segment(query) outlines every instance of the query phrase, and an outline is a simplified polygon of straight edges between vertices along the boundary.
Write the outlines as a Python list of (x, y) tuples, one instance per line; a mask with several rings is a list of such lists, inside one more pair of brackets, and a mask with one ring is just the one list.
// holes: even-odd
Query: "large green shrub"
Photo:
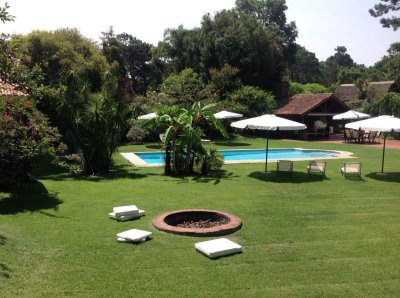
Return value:
[(365, 107), (364, 105), (364, 110), (368, 113), (375, 116), (380, 115), (392, 115), (398, 117), (400, 117), (400, 93), (390, 92), (389, 92), (380, 100), (370, 103), (366, 102)]
[(277, 108), (277, 104), (273, 95), (269, 92), (265, 91), (260, 88), (251, 86), (244, 86), (228, 94), (228, 102), (227, 106), (231, 107), (235, 112), (242, 113), (246, 117), (250, 117), (259, 115), (264, 114), (271, 114), (275, 112)]
[(9, 185), (18, 184), (24, 180), (31, 169), (33, 161), (39, 156), (52, 151), (54, 142), (58, 141), (59, 137), (57, 130), (49, 126), (46, 117), (40, 112), (36, 108), (33, 102), (25, 98), (12, 98), (0, 97), (0, 185)]

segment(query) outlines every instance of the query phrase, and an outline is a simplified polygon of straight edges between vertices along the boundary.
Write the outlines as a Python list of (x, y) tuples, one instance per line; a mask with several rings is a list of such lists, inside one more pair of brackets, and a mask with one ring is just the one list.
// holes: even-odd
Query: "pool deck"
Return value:
[[(284, 160), (286, 159), (296, 161), (319, 160), (337, 159), (350, 158), (355, 158), (352, 152), (335, 150), (325, 150), (330, 151), (337, 153), (337, 155), (332, 157), (325, 157), (317, 158), (319, 157), (307, 158), (286, 158), (272, 159), (268, 159), (268, 163), (276, 162), (278, 160)], [(134, 166), (139, 167), (159, 167), (164, 165), (163, 163), (153, 164), (149, 164), (139, 157), (134, 153), (120, 153), (124, 158), (128, 160), (128, 162)], [(228, 161), (224, 161), (224, 164), (242, 164), (261, 163), (265, 163), (265, 159), (260, 160), (242, 160)], [(319, 150), (317, 149), (312, 149), (294, 148), (292, 149), (308, 151), (309, 150)], [(285, 148), (272, 148), (275, 149), (287, 149)], [(249, 150), (247, 149), (236, 149), (239, 150)], [(260, 150), (265, 150), (263, 149), (257, 149)]]

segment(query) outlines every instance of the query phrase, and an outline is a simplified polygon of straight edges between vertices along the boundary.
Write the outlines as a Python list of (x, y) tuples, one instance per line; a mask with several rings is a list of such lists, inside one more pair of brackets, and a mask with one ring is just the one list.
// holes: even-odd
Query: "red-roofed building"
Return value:
[(304, 138), (313, 137), (325, 137), (329, 136), (329, 132), (333, 133), (335, 122), (331, 119), (334, 115), (348, 111), (350, 109), (346, 104), (341, 101), (332, 93), (321, 93), (317, 94), (298, 94), (290, 97), (288, 103), (280, 108), (275, 115), (303, 123), (307, 125), (307, 129), (305, 132)]

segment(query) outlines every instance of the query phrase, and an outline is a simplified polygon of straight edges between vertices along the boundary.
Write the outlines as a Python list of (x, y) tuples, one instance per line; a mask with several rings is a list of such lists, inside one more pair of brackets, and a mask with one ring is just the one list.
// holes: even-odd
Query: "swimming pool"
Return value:
[[(274, 161), (283, 159), (298, 160), (308, 160), (322, 159), (343, 158), (348, 157), (353, 154), (343, 151), (323, 150), (311, 149), (291, 148), (293, 149), (269, 149), (268, 154), (268, 161)], [(224, 163), (228, 164), (233, 163), (248, 163), (265, 162), (266, 154), (265, 149), (237, 149), (235, 150), (222, 150), (218, 151), (224, 156)], [(120, 153), (133, 164), (137, 166), (159, 166), (163, 164), (165, 160), (165, 152), (138, 152), (134, 153)]]

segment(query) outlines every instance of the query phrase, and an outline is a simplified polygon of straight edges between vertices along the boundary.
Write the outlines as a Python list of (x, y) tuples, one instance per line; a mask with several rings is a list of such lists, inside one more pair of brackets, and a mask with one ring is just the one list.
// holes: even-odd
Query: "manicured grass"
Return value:
[[(0, 297), (50, 297), (63, 296), (86, 297), (102, 296), (177, 297), (276, 297), (290, 296), (311, 297), (322, 296), (351, 297), (398, 297), (400, 290), (400, 150), (387, 149), (385, 171), (390, 175), (382, 177), (375, 175), (381, 164), (381, 148), (354, 144), (327, 144), (315, 142), (294, 142), (270, 140), (271, 148), (296, 147), (352, 151), (363, 164), (361, 180), (343, 178), (339, 170), (345, 160), (328, 160), (325, 179), (305, 174), (307, 162), (295, 162), (293, 177), (283, 174), (262, 175), (263, 164), (225, 165), (222, 171), (213, 176), (178, 178), (162, 176), (163, 168), (132, 168), (119, 154), (115, 155), (112, 172), (104, 177), (74, 178), (44, 162), (34, 172), (40, 183), (23, 185), (11, 191), (0, 192)], [(239, 216), (243, 222), (242, 229), (226, 237), (243, 246), (243, 254), (211, 260), (195, 251), (193, 243), (211, 238), (194, 238), (163, 233), (153, 228), (151, 222), (153, 217), (163, 212), (183, 208), (202, 208), (223, 210)], [(147, 211), (146, 216), (138, 220), (126, 222), (116, 222), (106, 217), (114, 205), (134, 204)], [(117, 243), (115, 234), (131, 228), (153, 231), (153, 240), (138, 245)], [(241, 138), (229, 144), (219, 143), (218, 148), (263, 148), (266, 140)], [(156, 150), (157, 143), (149, 146), (121, 146), (120, 151)]]

